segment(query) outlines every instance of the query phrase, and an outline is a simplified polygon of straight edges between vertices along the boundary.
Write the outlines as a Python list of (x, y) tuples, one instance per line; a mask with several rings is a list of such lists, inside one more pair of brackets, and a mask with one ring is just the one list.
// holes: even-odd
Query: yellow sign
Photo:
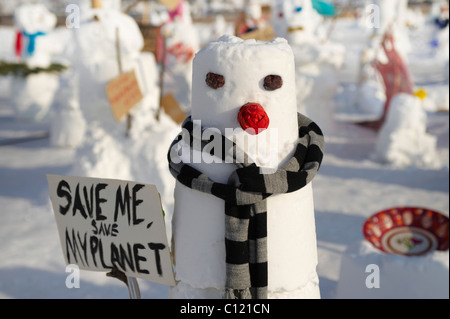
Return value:
[(92, 8), (97, 9), (101, 9), (102, 7), (102, 0), (92, 0), (91, 2)]
[(275, 33), (272, 27), (270, 26), (264, 29), (259, 29), (246, 33), (245, 33), (238, 36), (244, 40), (253, 39), (261, 41), (270, 41), (274, 39), (275, 37)]
[(418, 97), (419, 99), (424, 100), (427, 96), (427, 92), (422, 88), (418, 89), (418, 90), (414, 92), (414, 96)]
[(180, 1), (181, 0), (159, 0), (157, 1), (164, 5), (170, 10), (175, 10), (178, 5)]
[(181, 108), (178, 102), (175, 97), (171, 94), (169, 93), (164, 96), (161, 101), (161, 105), (165, 112), (167, 114), (177, 123), (179, 124), (183, 122), (186, 117), (185, 113)]

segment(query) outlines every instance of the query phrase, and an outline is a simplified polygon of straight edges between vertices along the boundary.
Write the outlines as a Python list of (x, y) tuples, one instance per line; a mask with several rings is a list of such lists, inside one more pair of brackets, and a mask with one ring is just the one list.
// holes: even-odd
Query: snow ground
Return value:
[[(366, 218), (376, 212), (390, 207), (407, 205), (428, 207), (449, 215), (449, 174), (448, 170), (449, 130), (449, 118), (447, 113), (429, 114), (429, 133), (438, 136), (438, 152), (443, 165), (442, 169), (398, 168), (382, 165), (368, 160), (377, 138), (375, 132), (350, 124), (336, 123), (335, 134), (326, 138), (326, 153), (321, 170), (313, 182), (315, 198), (319, 264), (318, 268), (322, 298), (334, 298), (339, 277), (341, 257), (347, 246), (362, 239), (361, 228)], [(128, 298), (128, 291), (119, 281), (108, 278), (103, 274), (81, 271), (81, 288), (68, 290), (65, 285), (66, 273), (53, 214), (50, 206), (46, 174), (68, 174), (75, 160), (73, 150), (52, 148), (47, 137), (19, 143), (0, 146), (0, 205), (2, 213), (0, 228), (0, 298)], [(43, 127), (32, 127), (14, 121), (7, 102), (3, 100), (0, 116), (0, 143), (5, 145), (8, 138), (23, 136), (24, 132), (41, 133)], [(168, 287), (139, 280), (142, 298), (166, 298)]]
[[(49, 197), (46, 174), (68, 174), (76, 161), (74, 150), (52, 148), (46, 134), (48, 127), (44, 124), (29, 124), (17, 122), (14, 117), (7, 90), (1, 82), (0, 96), (0, 298), (129, 298), (128, 291), (123, 284), (100, 273), (82, 271), (80, 289), (67, 289), (65, 283), (67, 275)], [(317, 230), (320, 286), (322, 299), (335, 299), (340, 273), (341, 259), (347, 247), (363, 239), (361, 228), (366, 218), (381, 210), (396, 206), (415, 206), (428, 207), (449, 216), (449, 113), (428, 112), (428, 133), (437, 136), (437, 152), (440, 163), (439, 168), (409, 167), (395, 167), (374, 162), (369, 158), (374, 149), (377, 138), (377, 132), (352, 124), (335, 122), (327, 128), (325, 156), (321, 169), (313, 182)], [(167, 298), (166, 286), (138, 280), (143, 298)], [(31, 135), (36, 138), (20, 139)]]

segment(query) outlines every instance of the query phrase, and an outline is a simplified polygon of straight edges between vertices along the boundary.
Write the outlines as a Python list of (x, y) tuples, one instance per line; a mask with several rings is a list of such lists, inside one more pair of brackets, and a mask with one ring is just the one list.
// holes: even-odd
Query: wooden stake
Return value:
[(158, 122), (160, 118), (160, 111), (161, 113), (163, 95), (164, 83), (165, 64), (166, 56), (166, 39), (164, 35), (162, 35), (163, 43), (161, 63), (160, 74), (159, 76), (160, 80), (159, 87), (160, 85), (160, 97), (159, 106), (155, 117)]
[(142, 18), (142, 24), (147, 25), (149, 24), (150, 6), (150, 2), (148, 1), (147, 0), (144, 4), (144, 8)]
[[(120, 44), (120, 40), (119, 29), (120, 28), (116, 27), (116, 49), (118, 68), (119, 70), (119, 74), (123, 74), (123, 70), (121, 57)], [(130, 129), (131, 131), (132, 119), (130, 113), (127, 114), (126, 127), (126, 136), (129, 137)]]
[(116, 27), (116, 54), (118, 66), (119, 72), (119, 74), (123, 74), (123, 70), (121, 60), (120, 42), (119, 27)]

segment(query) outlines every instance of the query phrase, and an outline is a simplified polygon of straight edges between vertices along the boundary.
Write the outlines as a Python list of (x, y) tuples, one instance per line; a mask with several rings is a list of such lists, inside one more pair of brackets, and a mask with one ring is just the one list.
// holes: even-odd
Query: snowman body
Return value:
[[(196, 55), (193, 67), (192, 120), (201, 122), (202, 127), (216, 128), (229, 139), (234, 139), (236, 144), (246, 152), (259, 167), (276, 168), (284, 164), (294, 152), (298, 135), (294, 59), (292, 50), (284, 39), (276, 39), (270, 42), (246, 41), (230, 36), (224, 36), (217, 41), (209, 44)], [(222, 298), (225, 286), (225, 230), (224, 201), (213, 196), (193, 190), (177, 182), (175, 189), (175, 204), (172, 222), (173, 244), (177, 286), (170, 289), (169, 295), (173, 298)], [(316, 271), (317, 259), (313, 197), (311, 185), (292, 193), (271, 196), (267, 199), (268, 225), (268, 298), (319, 298), (318, 279)], [(182, 160), (210, 177), (214, 182), (227, 183), (229, 176), (236, 168), (235, 164), (218, 161), (211, 154), (192, 150), (186, 144), (181, 151)], [(242, 129), (237, 115), (246, 103), (257, 103), (263, 108), (270, 120), (269, 127), (258, 134), (252, 135)], [(265, 90), (264, 79), (270, 75), (281, 76), (282, 86), (274, 90)], [(204, 78), (211, 72), (224, 78), (223, 86), (215, 89), (208, 86)]]
[[(76, 32), (76, 43), (74, 63), (79, 81), (79, 104), (87, 125), (83, 143), (77, 148), (78, 160), (74, 167), (74, 174), (131, 180), (134, 178), (134, 169), (132, 164), (134, 153), (139, 153), (143, 146), (139, 142), (143, 135), (150, 131), (155, 122), (155, 114), (159, 104), (158, 74), (154, 54), (146, 52), (141, 52), (144, 44), (142, 35), (136, 22), (129, 16), (111, 8), (84, 9), (80, 27)], [(123, 73), (134, 71), (143, 97), (141, 101), (130, 110), (131, 118), (131, 128), (127, 133), (127, 120), (125, 115), (119, 121), (115, 120), (106, 92), (106, 87), (109, 82), (120, 75), (117, 46), (120, 50), (120, 60)]]
[[(23, 4), (16, 9), (14, 13), (14, 20), (17, 31), (20, 35), (17, 40), (21, 42), (16, 44), (16, 49), (21, 48), (20, 52), (16, 52), (17, 58), (31, 69), (38, 68), (45, 68), (49, 67), (53, 56), (63, 52), (63, 47), (53, 31), (57, 23), (56, 15), (52, 14), (43, 4)], [(48, 120), (50, 111), (54, 96), (59, 86), (59, 80), (57, 74), (45, 72), (34, 73), (27, 76), (17, 76), (13, 77), (11, 86), (13, 105), (15, 113), (17, 119), (24, 121), (37, 122)]]

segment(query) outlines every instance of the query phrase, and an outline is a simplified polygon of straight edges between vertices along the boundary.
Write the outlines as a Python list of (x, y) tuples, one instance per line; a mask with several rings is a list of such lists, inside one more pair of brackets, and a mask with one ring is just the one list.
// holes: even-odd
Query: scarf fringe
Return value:
[(228, 288), (226, 289), (225, 290), (224, 299), (252, 299), (252, 295), (250, 289), (251, 288), (239, 289), (234, 289)]

